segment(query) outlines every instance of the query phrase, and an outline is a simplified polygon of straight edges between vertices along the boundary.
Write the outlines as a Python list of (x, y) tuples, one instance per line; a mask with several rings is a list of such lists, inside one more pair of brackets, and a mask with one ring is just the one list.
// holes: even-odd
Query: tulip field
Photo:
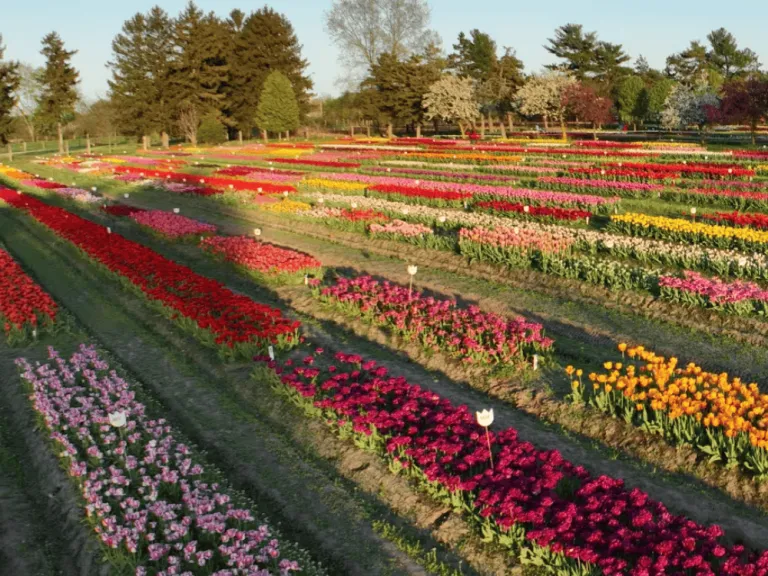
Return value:
[(350, 138), (25, 157), (0, 166), (0, 384), (5, 399), (0, 410), (0, 555), (17, 574), (234, 575), (696, 575), (768, 576), (768, 152), (684, 143), (538, 139), (521, 134), (504, 140)]

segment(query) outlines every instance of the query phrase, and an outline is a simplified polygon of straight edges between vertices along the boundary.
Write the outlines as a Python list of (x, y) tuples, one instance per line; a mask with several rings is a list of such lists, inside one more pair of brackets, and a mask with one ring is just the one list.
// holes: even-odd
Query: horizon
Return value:
[[(516, 9), (498, 0), (490, 0), (470, 11), (457, 0), (431, 0), (432, 15), (430, 27), (440, 35), (444, 52), (449, 53), (459, 33), (476, 28), (493, 36), (500, 50), (506, 46), (513, 48), (524, 63), (526, 73), (534, 72), (557, 60), (543, 47), (558, 26), (571, 22), (584, 25), (586, 31), (595, 31), (601, 40), (622, 44), (632, 63), (642, 54), (653, 68), (663, 69), (666, 57), (685, 48), (693, 40), (704, 40), (711, 30), (722, 27), (733, 33), (742, 48), (748, 47), (757, 53), (764, 67), (768, 62), (768, 41), (760, 29), (760, 21), (768, 16), (768, 5), (755, 2), (740, 2), (746, 8), (722, 14), (706, 8), (715, 3), (682, 1), (671, 6), (658, 0), (623, 7), (620, 14), (613, 3), (600, 0), (585, 8), (563, 0), (554, 0), (544, 5)], [(0, 29), (6, 49), (5, 58), (39, 66), (44, 62), (39, 52), (41, 38), (50, 31), (58, 31), (68, 48), (79, 51), (72, 59), (80, 74), (80, 91), (88, 102), (107, 95), (112, 38), (120, 32), (123, 22), (138, 12), (145, 12), (159, 3), (151, 0), (140, 0), (129, 5), (115, 4), (104, 10), (104, 5), (93, 0), (83, 0), (78, 4), (83, 9), (73, 12), (71, 6), (50, 0), (43, 0), (34, 4), (13, 4), (5, 9), (4, 21), (22, 24)], [(195, 3), (203, 10), (225, 18), (233, 8), (239, 8), (247, 13), (266, 5), (285, 15), (291, 21), (302, 48), (302, 54), (309, 64), (307, 70), (314, 83), (315, 96), (339, 95), (343, 90), (339, 81), (345, 71), (339, 64), (339, 53), (325, 30), (323, 18), (332, 0), (274, 0), (269, 2), (226, 0), (201, 0)], [(174, 18), (184, 6), (187, 0), (173, 0), (159, 4)], [(513, 19), (512, 30), (504, 30), (507, 17)], [(742, 18), (745, 13), (753, 14), (749, 19)]]

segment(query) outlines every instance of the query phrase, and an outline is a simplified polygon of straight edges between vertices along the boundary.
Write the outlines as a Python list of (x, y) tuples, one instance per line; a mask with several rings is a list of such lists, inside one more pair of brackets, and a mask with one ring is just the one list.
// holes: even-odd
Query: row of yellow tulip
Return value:
[(734, 227), (701, 223), (681, 218), (673, 218), (635, 213), (612, 216), (607, 230), (640, 237), (647, 237), (670, 241), (685, 242), (704, 245), (716, 248), (752, 250), (760, 252), (768, 252), (768, 231), (757, 230), (744, 227)]
[(618, 346), (622, 354), (622, 362), (607, 361), (603, 366), (606, 371), (589, 373), (588, 379), (591, 385), (583, 383), (582, 371), (568, 365), (566, 372), (572, 380), (572, 397), (575, 402), (586, 402), (601, 411), (631, 423), (651, 433), (658, 433), (675, 443), (689, 445), (707, 455), (710, 461), (721, 461), (730, 466), (740, 466), (759, 477), (768, 476), (768, 395), (761, 393), (756, 383), (746, 384), (737, 377), (731, 377), (727, 374), (709, 372), (694, 363), (680, 366), (677, 357), (665, 358), (641, 346), (629, 347), (623, 343)]

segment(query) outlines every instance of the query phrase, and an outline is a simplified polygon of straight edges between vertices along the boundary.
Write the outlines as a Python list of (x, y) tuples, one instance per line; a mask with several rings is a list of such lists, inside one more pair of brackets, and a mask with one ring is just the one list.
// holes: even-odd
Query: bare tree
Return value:
[(39, 78), (42, 70), (25, 63), (19, 65), (19, 71), (21, 78), (21, 82), (17, 94), (17, 99), (16, 108), (25, 125), (31, 141), (35, 141), (36, 131), (34, 116), (38, 103), (38, 99), (41, 92), (41, 87)]
[(375, 64), (382, 53), (391, 53), (400, 59), (414, 52), (422, 52), (431, 42), (440, 43), (437, 33), (428, 29), (430, 17), (430, 10), (427, 0), (334, 0), (331, 8), (325, 15), (326, 28), (332, 39), (339, 49), (346, 64), (350, 68), (358, 71), (369, 68)]
[(199, 123), (199, 115), (195, 106), (192, 103), (187, 102), (180, 104), (180, 109), (178, 121), (179, 127), (187, 139), (193, 146), (197, 146), (197, 134)]

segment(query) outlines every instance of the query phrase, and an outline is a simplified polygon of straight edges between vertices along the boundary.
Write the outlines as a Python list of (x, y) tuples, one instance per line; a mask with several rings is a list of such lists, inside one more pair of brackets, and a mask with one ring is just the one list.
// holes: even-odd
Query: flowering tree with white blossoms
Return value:
[(441, 79), (431, 85), (423, 100), (423, 106), (426, 110), (425, 119), (430, 120), (437, 118), (450, 122), (457, 122), (462, 134), (465, 135), (465, 125), (472, 125), (479, 114), (479, 108), (474, 96), (473, 84), (470, 78), (460, 78), (450, 75), (444, 75)]
[(709, 121), (708, 109), (719, 107), (719, 100), (715, 94), (705, 89), (697, 90), (679, 83), (673, 87), (665, 103), (661, 116), (662, 125), (667, 129), (683, 128), (692, 124), (703, 128)]
[(551, 71), (546, 73), (532, 76), (517, 92), (520, 113), (527, 116), (542, 116), (545, 124), (545, 129), (548, 128), (548, 119), (554, 119), (560, 123), (564, 138), (566, 137), (565, 120), (567, 105), (565, 95), (568, 89), (578, 82), (572, 75)]

